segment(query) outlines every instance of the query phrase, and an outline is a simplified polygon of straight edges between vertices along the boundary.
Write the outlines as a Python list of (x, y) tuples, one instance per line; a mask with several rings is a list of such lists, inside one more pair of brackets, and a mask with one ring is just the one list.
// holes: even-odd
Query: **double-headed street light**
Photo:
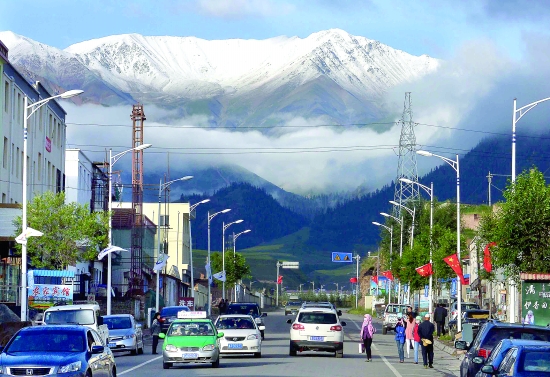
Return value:
[[(24, 104), (23, 108), (24, 112), (23, 121), (24, 134), (23, 147), (23, 166), (22, 189), (22, 234), (26, 234), (27, 228), (27, 159), (28, 123), (28, 119), (41, 107), (53, 99), (59, 98), (66, 99), (82, 94), (83, 90), (71, 90), (58, 95), (49, 97), (30, 104), (28, 102), (28, 97), (24, 95)], [(27, 249), (26, 242), (22, 242), (21, 269), (21, 286), (22, 290), (21, 295), (21, 320), (26, 322), (27, 318), (28, 304), (27, 279)]]
[[(459, 158), (456, 154), (456, 161), (439, 155), (434, 154), (430, 152), (420, 150), (416, 153), (423, 156), (432, 157), (437, 157), (443, 160), (449, 165), (456, 171), (457, 203), (457, 257), (460, 264), (460, 267), (462, 271), (460, 239), (461, 218), (460, 217), (460, 179)], [(462, 292), (461, 281), (457, 277), (457, 330), (459, 333), (462, 329), (462, 307), (461, 309)]]
[[(160, 179), (158, 197), (158, 212), (157, 235), (157, 263), (163, 263), (167, 262), (161, 260), (161, 252), (160, 232), (161, 220), (161, 196), (162, 192), (166, 189), (173, 183), (179, 181), (185, 181), (189, 180), (193, 178), (193, 176), (185, 176), (178, 179), (172, 180), (168, 182), (162, 183), (162, 178)], [(160, 300), (160, 274), (163, 268), (159, 268), (156, 272), (157, 272), (156, 281), (156, 312), (159, 312)], [(165, 216), (164, 226), (166, 227), (166, 218)]]
[(210, 201), (210, 199), (205, 199), (195, 204), (190, 206), (189, 211), (189, 218), (188, 216), (189, 224), (189, 239), (190, 261), (190, 270), (191, 292), (191, 297), (193, 298), (195, 297), (194, 292), (194, 282), (193, 261), (192, 243), (191, 222), (191, 215), (193, 210), (201, 204), (202, 204), (206, 203)]
[[(371, 223), (377, 226), (382, 227), (389, 231), (390, 233), (390, 269), (391, 271), (392, 258), (393, 238), (393, 227), (391, 226), (389, 227), (385, 225), (378, 222), (373, 222)], [(388, 303), (391, 303), (391, 281), (388, 277)]]
[[(404, 222), (402, 216), (400, 219), (392, 215), (386, 214), (388, 213), (381, 212), (380, 214), (385, 217), (390, 218), (396, 221), (400, 224), (400, 250), (399, 254), (400, 258), (402, 258), (403, 238), (403, 228)], [(401, 293), (402, 295), (401, 288), (401, 279), (399, 279), (398, 286), (398, 304), (402, 303)]]
[(208, 315), (211, 316), (211, 306), (212, 302), (211, 293), (211, 281), (212, 277), (211, 266), (211, 262), (210, 239), (210, 223), (213, 218), (218, 215), (232, 211), (229, 208), (215, 213), (211, 215), (209, 211), (207, 214), (208, 234), (208, 244), (207, 265), (209, 266), (206, 272), (207, 272), (209, 284), (208, 285), (208, 299), (207, 297), (208, 305), (207, 303), (208, 309)]
[[(246, 230), (236, 234), (233, 234), (233, 250), (234, 262), (235, 264), (236, 248), (236, 241), (239, 236), (246, 233), (251, 232), (250, 228)], [(237, 282), (235, 282), (234, 289), (235, 298), (235, 302), (238, 302), (237, 297)]]
[(236, 224), (243, 222), (243, 221), (244, 220), (240, 219), (235, 221), (228, 224), (222, 223), (222, 270), (225, 274), (226, 278), (222, 282), (222, 298), (224, 299), (226, 298), (225, 289), (225, 281), (227, 278), (227, 274), (225, 271), (225, 230), (231, 226), (231, 225)]
[[(133, 148), (129, 149), (113, 156), (112, 153), (112, 149), (109, 150), (109, 164), (108, 181), (109, 187), (108, 186), (109, 203), (108, 201), (109, 219), (108, 246), (112, 246), (112, 166), (123, 156), (127, 153), (133, 151), (140, 151), (151, 147), (151, 144), (143, 144)], [(107, 315), (111, 315), (112, 301), (111, 302), (112, 280), (112, 252), (108, 252), (108, 257), (107, 284), (107, 305), (106, 312), (107, 310)]]
[[(408, 179), (404, 178), (400, 178), (401, 181), (408, 184), (416, 184), (420, 188), (424, 190), (430, 197), (430, 254), (429, 262), (431, 266), (433, 262), (432, 258), (433, 250), (433, 205), (434, 207), (433, 198), (433, 182), (431, 182), (430, 187)], [(429, 279), (429, 313), (433, 315), (433, 274), (430, 274)]]

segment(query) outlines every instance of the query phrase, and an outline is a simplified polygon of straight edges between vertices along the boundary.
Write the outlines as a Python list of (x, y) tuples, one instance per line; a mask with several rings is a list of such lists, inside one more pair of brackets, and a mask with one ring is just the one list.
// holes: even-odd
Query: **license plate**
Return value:
[(197, 359), (198, 357), (198, 353), (184, 353), (183, 355), (183, 359)]
[(243, 345), (239, 343), (231, 343), (233, 344), (229, 344), (228, 347), (230, 349), (242, 349), (243, 347)]
[(116, 343), (108, 343), (108, 347), (111, 348), (115, 348), (116, 347)]
[(324, 341), (324, 337), (322, 336), (310, 336), (310, 341)]

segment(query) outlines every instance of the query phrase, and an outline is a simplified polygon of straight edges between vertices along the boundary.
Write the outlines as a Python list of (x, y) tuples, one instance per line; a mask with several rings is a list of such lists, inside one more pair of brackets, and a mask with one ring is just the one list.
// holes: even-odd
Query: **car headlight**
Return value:
[(178, 350), (178, 348), (173, 345), (167, 345), (165, 348), (165, 350), (170, 352), (174, 352)]
[(204, 351), (213, 351), (215, 349), (215, 345), (214, 344), (210, 344), (205, 346), (201, 349)]
[(63, 366), (59, 368), (58, 373), (66, 373), (79, 371), (81, 368), (81, 361), (77, 361)]
[(262, 323), (262, 319), (260, 318), (255, 318), (255, 321), (257, 324)]
[(129, 335), (125, 335), (123, 338), (124, 340), (129, 339), (131, 339), (135, 337), (135, 334), (131, 334)]
[(258, 339), (258, 336), (256, 334), (252, 334), (248, 336), (247, 339), (247, 340), (251, 340)]

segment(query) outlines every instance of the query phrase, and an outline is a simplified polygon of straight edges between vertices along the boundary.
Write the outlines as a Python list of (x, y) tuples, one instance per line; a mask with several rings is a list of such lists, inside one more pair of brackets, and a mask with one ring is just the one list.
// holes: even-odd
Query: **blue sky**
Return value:
[(261, 39), (283, 35), (304, 37), (315, 32), (332, 28), (340, 28), (352, 34), (367, 37), (416, 55), (425, 54), (444, 59), (470, 40), (488, 39), (515, 58), (522, 56), (525, 34), (547, 32), (550, 10), (547, 1), (507, 0), (423, 0), (419, 1), (401, 0), (181, 0), (136, 0), (130, 1), (114, 0), (3, 0), (0, 15), (0, 30), (9, 30), (46, 44), (60, 48), (82, 41), (115, 34), (134, 33), (149, 35), (193, 36), (206, 39), (226, 39), (230, 38)]

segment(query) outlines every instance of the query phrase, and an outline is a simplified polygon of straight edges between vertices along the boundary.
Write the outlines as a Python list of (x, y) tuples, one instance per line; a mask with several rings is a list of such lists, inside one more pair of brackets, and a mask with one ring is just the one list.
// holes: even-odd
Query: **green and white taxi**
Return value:
[(174, 320), (165, 334), (159, 334), (159, 338), (164, 339), (163, 348), (163, 368), (167, 369), (177, 363), (211, 363), (214, 368), (219, 367), (220, 357), (220, 338), (224, 337), (224, 332), (218, 332), (211, 320), (207, 318), (207, 313), (204, 311), (192, 312), (180, 311), (176, 320)]

